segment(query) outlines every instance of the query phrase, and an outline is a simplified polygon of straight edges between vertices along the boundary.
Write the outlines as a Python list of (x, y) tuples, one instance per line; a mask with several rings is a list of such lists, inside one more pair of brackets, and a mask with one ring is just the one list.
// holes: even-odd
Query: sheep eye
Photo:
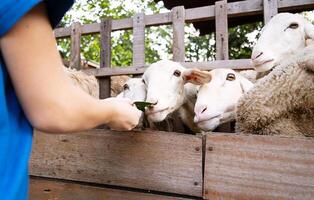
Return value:
[(142, 81), (145, 85), (146, 83), (144, 79), (143, 78)]
[(179, 77), (181, 76), (181, 71), (177, 70), (175, 70), (173, 74), (174, 76)]
[(231, 73), (228, 73), (226, 79), (226, 80), (233, 81), (236, 79), (235, 74)]
[(289, 26), (289, 28), (293, 29), (297, 29), (299, 27), (298, 23), (291, 23)]
[(129, 88), (128, 84), (125, 84), (123, 87), (124, 90), (129, 90)]

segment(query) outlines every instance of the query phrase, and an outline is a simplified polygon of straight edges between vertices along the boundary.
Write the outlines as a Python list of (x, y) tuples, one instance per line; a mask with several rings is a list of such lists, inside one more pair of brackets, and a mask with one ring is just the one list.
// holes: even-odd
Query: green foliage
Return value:
[(243, 25), (232, 28), (229, 29), (229, 51), (230, 57), (231, 59), (250, 58), (252, 50), (253, 44), (253, 42), (248, 40), (247, 34), (251, 33), (255, 30), (260, 30), (262, 27), (262, 23), (253, 23), (255, 24), (251, 24)]
[[(99, 22), (104, 18), (121, 19), (131, 17), (138, 12), (145, 11), (145, 13), (158, 13), (162, 10), (165, 10), (162, 5), (157, 4), (152, 0), (135, 0), (131, 1), (119, 0), (114, 1), (106, 0), (81, 0), (76, 3), (72, 9), (63, 19), (61, 26), (68, 26), (72, 23), (77, 21), (84, 24)], [(145, 28), (145, 63), (152, 63), (164, 58), (171, 59), (172, 32), (171, 25)], [(191, 24), (186, 27), (185, 41), (186, 45), (186, 61), (206, 61), (215, 59), (215, 47), (214, 34), (199, 36), (198, 32), (194, 29)], [(233, 59), (250, 57), (253, 42), (248, 39), (247, 35), (253, 31), (261, 28), (261, 23), (245, 25), (229, 29), (229, 34), (230, 58)], [(132, 65), (132, 30), (116, 31), (112, 33), (112, 49), (111, 47), (112, 66), (128, 66)], [(100, 39), (99, 34), (83, 36), (81, 42), (81, 56), (83, 59), (100, 62)], [(60, 39), (58, 43), (60, 51), (65, 59), (69, 59), (70, 39)]]
[(132, 55), (133, 57), (132, 48), (132, 40), (131, 42), (132, 31), (128, 30), (129, 31), (120, 31), (117, 33), (118, 35), (117, 37), (113, 37), (112, 40), (112, 51), (111, 49), (112, 58), (111, 63), (112, 61), (112, 66), (121, 66), (125, 67), (126, 66), (130, 66), (132, 62)]

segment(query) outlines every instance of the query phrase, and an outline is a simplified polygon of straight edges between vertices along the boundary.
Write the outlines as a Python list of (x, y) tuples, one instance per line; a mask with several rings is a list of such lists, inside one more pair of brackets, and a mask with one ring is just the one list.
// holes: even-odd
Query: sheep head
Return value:
[(123, 91), (116, 97), (122, 97), (127, 98), (133, 101), (144, 101), (146, 98), (146, 88), (144, 83), (142, 79), (140, 78), (131, 78), (127, 80), (123, 86)]
[(255, 67), (256, 71), (261, 72), (269, 71), (270, 70), (277, 65), (284, 59), (286, 59), (297, 52), (305, 47), (307, 39), (314, 39), (314, 26), (302, 16), (298, 14), (284, 13), (280, 13), (273, 17), (263, 28), (260, 36), (255, 46), (254, 46), (251, 58), (253, 66)]
[(226, 122), (225, 118), (231, 121), (230, 116), (234, 116), (235, 107), (239, 99), (242, 95), (248, 91), (253, 87), (253, 83), (231, 69), (215, 69), (209, 72), (212, 78), (210, 82), (200, 86), (199, 90), (197, 94), (197, 98), (194, 110), (195, 113), (194, 122), (199, 128), (205, 131), (209, 131), (213, 130), (222, 123)]
[(171, 113), (177, 110), (181, 106), (183, 105), (185, 97), (184, 85), (189, 82), (195, 84), (199, 85), (204, 83), (210, 81), (211, 78), (209, 73), (205, 72), (195, 69), (188, 69), (184, 68), (181, 64), (171, 61), (167, 60), (164, 60), (151, 64), (147, 69), (143, 75), (143, 80), (145, 83), (147, 91), (147, 96), (146, 101), (156, 104), (153, 106), (151, 106), (146, 109), (146, 113), (150, 121), (154, 122), (158, 122), (162, 121)]

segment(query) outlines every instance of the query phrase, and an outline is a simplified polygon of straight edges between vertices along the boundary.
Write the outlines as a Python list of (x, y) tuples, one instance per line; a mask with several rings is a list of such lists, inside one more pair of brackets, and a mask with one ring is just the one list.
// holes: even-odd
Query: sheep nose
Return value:
[(206, 106), (202, 109), (201, 114), (205, 112), (207, 110), (207, 106)]
[(204, 106), (201, 106), (197, 108), (195, 113), (194, 122), (196, 123), (201, 120), (204, 116), (206, 109), (207, 111), (207, 106), (203, 105)]
[(264, 54), (262, 51), (256, 50), (257, 51), (253, 51), (251, 58), (253, 60), (255, 60)]

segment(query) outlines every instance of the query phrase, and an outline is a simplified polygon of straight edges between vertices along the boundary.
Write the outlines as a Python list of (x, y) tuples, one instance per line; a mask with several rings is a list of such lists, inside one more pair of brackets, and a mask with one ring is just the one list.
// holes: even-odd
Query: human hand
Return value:
[(132, 101), (126, 98), (109, 98), (102, 100), (107, 103), (110, 109), (111, 114), (108, 116), (110, 116), (108, 120), (107, 125), (113, 130), (121, 131), (125, 131), (133, 129), (139, 122), (142, 113), (134, 106)]

